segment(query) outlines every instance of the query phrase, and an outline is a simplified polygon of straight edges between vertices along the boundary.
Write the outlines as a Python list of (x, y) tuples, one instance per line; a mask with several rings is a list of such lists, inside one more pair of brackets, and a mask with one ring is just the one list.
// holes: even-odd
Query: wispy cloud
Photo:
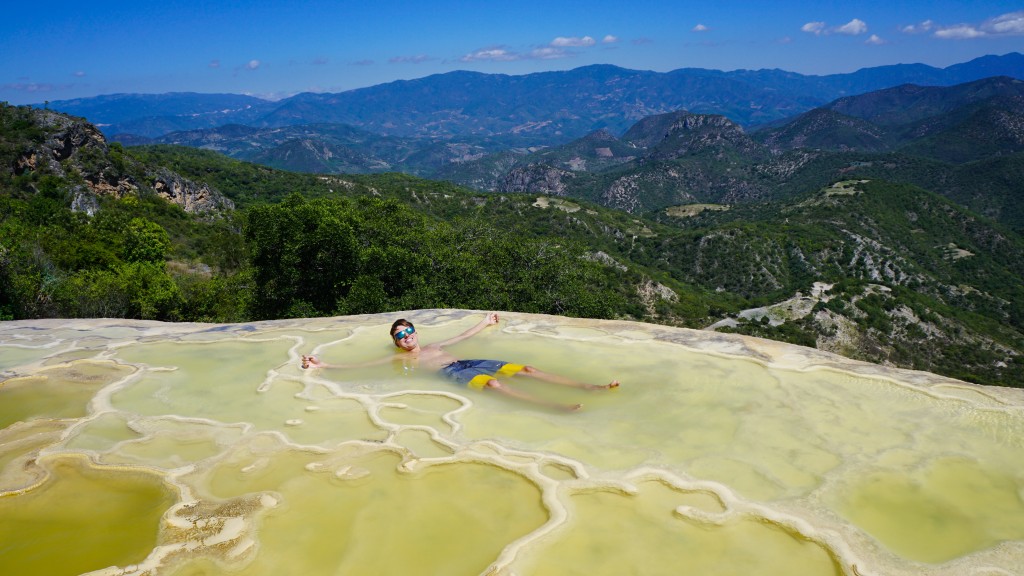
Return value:
[(326, 57), (317, 57), (313, 59), (311, 63), (316, 66), (325, 65), (329, 63), (329, 59)]
[(870, 45), (881, 45), (888, 44), (888, 42), (876, 34), (872, 34), (868, 39), (866, 39), (864, 43)]
[(935, 23), (931, 20), (926, 20), (918, 24), (913, 24), (904, 26), (900, 29), (902, 33), (911, 34), (921, 34), (931, 32), (935, 27)]
[(710, 28), (704, 24), (698, 23), (698, 24), (694, 26), (691, 30), (693, 32), (705, 32), (710, 30)]
[(46, 93), (59, 91), (72, 88), (76, 85), (70, 84), (60, 84), (44, 83), (26, 82), (24, 83), (13, 83), (0, 85), (0, 89), (7, 90), (30, 93)]
[(964, 24), (941, 28), (934, 33), (935, 37), (943, 39), (952, 39), (956, 40), (980, 38), (988, 35), (984, 31), (972, 25)]
[(549, 60), (566, 58), (576, 55), (572, 52), (559, 47), (551, 46), (533, 49), (529, 52), (527, 56), (530, 59)]
[(549, 43), (551, 47), (586, 47), (593, 46), (596, 42), (593, 37), (587, 36), (582, 37), (557, 37)]
[(515, 52), (507, 50), (501, 47), (492, 47), (475, 51), (462, 57), (460, 60), (464, 62), (491, 61), (503, 62), (519, 60), (522, 59), (521, 55)]
[(853, 18), (850, 22), (842, 25), (830, 27), (824, 22), (816, 21), (806, 23), (800, 28), (803, 32), (820, 36), (821, 35), (837, 34), (850, 35), (859, 35), (868, 32), (868, 25), (863, 21), (857, 18)]
[(232, 73), (232, 77), (237, 77), (243, 73), (254, 72), (260, 69), (263, 64), (259, 59), (253, 59), (235, 67)]
[(420, 55), (406, 56), (397, 56), (389, 59), (388, 63), (395, 64), (419, 64), (430, 61), (436, 60), (436, 58), (427, 55), (421, 54)]
[(221, 67), (221, 63), (219, 59), (214, 59), (209, 62), (207, 66), (210, 68), (215, 68), (213, 69), (219, 68)]
[(371, 59), (365, 59), (349, 62), (349, 65), (356, 66), (369, 66), (375, 64), (375, 61)]
[(82, 71), (75, 71), (73, 74), (73, 76), (80, 78), (84, 77), (87, 75), (86, 72)]
[[(551, 60), (575, 57), (578, 53), (571, 49), (585, 49), (596, 45), (599, 42), (590, 36), (574, 37), (560, 36), (555, 38), (546, 45), (540, 46), (525, 52), (516, 51), (500, 45), (480, 49), (460, 57), (461, 62), (480, 62), (484, 61), (497, 62), (507, 62), (525, 60)], [(607, 35), (601, 40), (601, 44), (613, 44), (619, 42), (619, 38), (612, 35)]]
[[(930, 31), (934, 27), (934, 37), (942, 39), (959, 40), (965, 40), (988, 37), (1015, 36), (1024, 35), (1024, 10), (1001, 15), (984, 21), (980, 23), (962, 23), (945, 26), (933, 25), (923, 31)], [(912, 26), (903, 27), (904, 32), (913, 33), (923, 28)], [(926, 22), (931, 24), (931, 20)]]
[(550, 46), (536, 48), (528, 52), (524, 53), (513, 51), (500, 47), (482, 49), (466, 55), (461, 58), (461, 62), (480, 62), (484, 61), (499, 62), (508, 62), (526, 60), (550, 60), (570, 57), (572, 53), (562, 48)]

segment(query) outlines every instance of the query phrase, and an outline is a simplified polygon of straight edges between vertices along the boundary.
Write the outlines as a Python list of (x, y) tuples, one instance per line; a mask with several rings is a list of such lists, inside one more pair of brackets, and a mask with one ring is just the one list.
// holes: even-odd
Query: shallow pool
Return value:
[[(328, 362), (355, 363), (397, 355), (386, 334), (392, 321), (402, 315), (415, 322), (423, 344), (456, 335), (480, 321), (481, 312), (430, 310), (396, 314), (229, 325), (170, 324), (109, 320), (6, 322), (0, 330), (0, 573), (7, 574), (434, 574), (617, 574), (986, 575), (1021, 574), (1024, 563), (1024, 390), (972, 385), (924, 373), (888, 369), (771, 341), (633, 323), (514, 314), (450, 350), (461, 358), (500, 358), (597, 384), (619, 379), (619, 389), (586, 391), (511, 377), (508, 385), (555, 403), (584, 405), (577, 413), (543, 408), (486, 391), (468, 391), (407, 360), (363, 369), (299, 369), (300, 355), (314, 353)], [(92, 537), (77, 549), (67, 547), (82, 532)]]

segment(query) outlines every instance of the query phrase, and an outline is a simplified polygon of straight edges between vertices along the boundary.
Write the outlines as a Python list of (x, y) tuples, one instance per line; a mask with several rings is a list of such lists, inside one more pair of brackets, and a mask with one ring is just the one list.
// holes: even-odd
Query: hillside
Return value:
[(1024, 153), (1024, 82), (1006, 77), (995, 77), (947, 87), (907, 85), (842, 99), (751, 133), (725, 116), (701, 114), (680, 110), (643, 117), (618, 136), (603, 128), (558, 146), (530, 147), (529, 136), (465, 139), (381, 136), (343, 123), (262, 128), (234, 125), (169, 134), (153, 141), (199, 147), (277, 168), (315, 173), (368, 173), (394, 171), (451, 182), (479, 190), (552, 195), (585, 200), (637, 213), (688, 203), (737, 204), (786, 199), (804, 191), (855, 175), (916, 184), (1020, 230), (1024, 229), (1024, 204), (1020, 203), (1019, 154)]
[[(644, 118), (618, 138), (606, 134), (601, 145), (607, 156), (600, 164), (592, 161), (596, 148), (589, 137), (531, 154), (521, 154), (503, 175), (491, 169), (489, 181), (474, 175), (472, 183), (481, 189), (511, 192), (533, 192), (584, 199), (636, 213), (689, 203), (739, 204), (766, 200), (783, 201), (807, 190), (856, 175), (915, 184), (997, 219), (1017, 230), (1024, 230), (1024, 214), (1021, 210), (1020, 164), (1024, 141), (1024, 82), (998, 77), (946, 88), (909, 86), (843, 99), (775, 126), (749, 134), (725, 117), (679, 111)], [(468, 184), (478, 165), (489, 165), (492, 161), (486, 156), (447, 168), (445, 179)]]
[(110, 145), (96, 127), (81, 120), (51, 111), (1, 105), (0, 111), (0, 166), (4, 177), (12, 179), (14, 187), (22, 192), (39, 191), (42, 187), (59, 185), (67, 187), (72, 206), (87, 213), (95, 212), (100, 197), (111, 196), (120, 198), (129, 195), (156, 195), (192, 213), (202, 213), (231, 208), (230, 201), (203, 184), (190, 181), (161, 167), (146, 166), (134, 161), (119, 144)]
[(954, 163), (962, 163), (1024, 150), (1024, 81), (1006, 77), (993, 77), (969, 83), (946, 87), (908, 85), (840, 99), (798, 117), (790, 122), (758, 131), (756, 137), (774, 150), (809, 148), (832, 150), (898, 151)]
[[(1024, 295), (1020, 287), (1024, 272), (1024, 243), (1020, 236), (923, 189), (884, 182), (849, 181), (822, 187), (786, 202), (718, 210), (714, 205), (686, 212), (659, 212), (651, 219), (565, 198), (517, 194), (480, 194), (398, 175), (325, 177), (331, 191), (371, 189), (430, 215), (450, 221), (465, 218), (504, 223), (518, 234), (533, 238), (556, 237), (579, 243), (642, 297), (628, 314), (637, 319), (698, 327), (716, 325), (732, 330), (814, 346), (870, 361), (929, 370), (983, 382), (1024, 383), (1020, 355), (1024, 348)], [(179, 169), (192, 152), (181, 149), (151, 149)]]
[[(812, 335), (818, 347), (850, 356), (972, 378), (981, 372), (998, 373), (1003, 365), (1013, 365), (1024, 334), (1024, 288), (1019, 280), (1024, 274), (1024, 256), (1020, 237), (917, 187), (875, 181), (854, 180), (835, 183), (782, 206), (759, 222), (740, 222), (684, 233), (687, 242), (674, 249), (663, 249), (663, 255), (682, 280), (705, 286), (717, 285), (733, 293), (779, 300), (778, 291), (800, 287), (801, 299), (740, 316), (733, 329), (749, 334), (764, 335), (798, 329)], [(982, 355), (989, 358), (967, 369), (961, 363), (975, 364)], [(818, 295), (807, 288), (820, 282)], [(697, 249), (680, 249), (687, 244)]]
[[(636, 320), (743, 332), (832, 350), (854, 358), (928, 370), (978, 382), (1015, 385), (1024, 384), (1024, 261), (1024, 242), (1018, 234), (926, 190), (877, 178), (804, 185), (787, 200), (726, 206), (709, 204), (640, 215), (584, 201), (536, 194), (480, 193), (449, 184), (395, 174), (342, 176), (298, 174), (241, 162), (210, 151), (164, 146), (121, 150), (96, 148), (96, 165), (123, 163), (141, 172), (167, 170), (233, 201), (207, 213), (189, 213), (144, 188), (119, 195), (98, 195), (92, 213), (74, 204), (78, 168), (65, 161), (61, 173), (41, 163), (0, 174), (0, 312), (9, 318), (68, 316), (116, 316), (172, 320), (237, 321), (439, 307), (510, 310)], [(28, 142), (50, 140), (55, 133), (49, 112), (4, 108), (4, 152), (21, 158)], [(684, 115), (656, 125), (686, 128), (692, 137), (680, 137), (697, 157), (715, 160), (740, 142), (702, 132), (709, 124)], [(68, 125), (87, 132), (87, 123), (61, 116)], [(69, 159), (90, 147), (71, 144)], [(604, 143), (608, 136), (596, 133), (591, 143)]]

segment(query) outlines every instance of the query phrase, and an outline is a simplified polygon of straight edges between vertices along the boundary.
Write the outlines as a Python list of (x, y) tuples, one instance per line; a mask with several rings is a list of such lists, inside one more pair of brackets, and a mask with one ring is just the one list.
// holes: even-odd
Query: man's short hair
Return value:
[(392, 325), (390, 331), (390, 335), (393, 337), (400, 327), (410, 327), (414, 328), (414, 325), (409, 321), (403, 318), (395, 321)]

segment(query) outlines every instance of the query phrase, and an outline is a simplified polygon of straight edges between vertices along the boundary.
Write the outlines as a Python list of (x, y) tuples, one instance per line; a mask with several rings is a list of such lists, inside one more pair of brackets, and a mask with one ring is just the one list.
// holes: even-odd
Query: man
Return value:
[[(617, 379), (605, 385), (586, 384), (561, 376), (544, 372), (532, 366), (515, 364), (497, 360), (459, 360), (444, 350), (444, 348), (470, 338), (487, 327), (498, 323), (500, 317), (492, 311), (478, 324), (459, 335), (440, 342), (420, 346), (418, 335), (412, 323), (402, 318), (394, 322), (390, 331), (394, 344), (403, 351), (402, 358), (414, 358), (419, 365), (438, 370), (446, 376), (473, 389), (493, 390), (510, 397), (552, 407), (573, 411), (581, 408), (581, 404), (567, 405), (546, 401), (507, 386), (497, 377), (528, 377), (560, 385), (590, 390), (613, 389), (619, 386)], [(353, 368), (386, 363), (399, 357), (388, 358), (352, 365), (327, 364), (313, 356), (302, 356), (302, 368)]]

